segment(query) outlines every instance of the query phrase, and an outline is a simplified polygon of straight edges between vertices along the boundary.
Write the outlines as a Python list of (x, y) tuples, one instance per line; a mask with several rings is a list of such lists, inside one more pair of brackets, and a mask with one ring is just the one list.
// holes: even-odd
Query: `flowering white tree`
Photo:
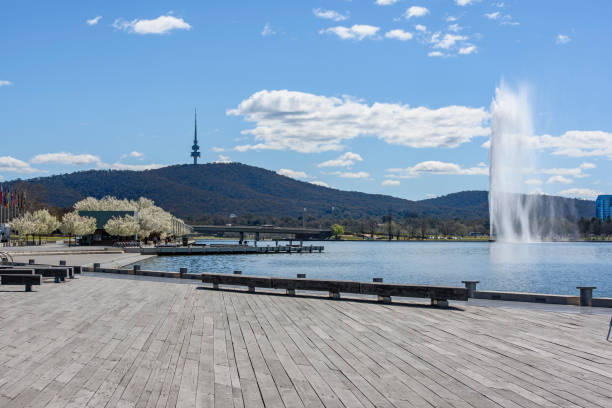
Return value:
[(18, 231), (20, 237), (24, 237), (27, 241), (27, 235), (35, 235), (37, 228), (37, 223), (35, 218), (30, 212), (26, 212), (25, 214), (20, 217), (11, 220), (10, 225), (12, 229)]
[[(100, 199), (89, 197), (76, 203), (73, 207), (77, 210), (86, 211), (134, 211), (138, 213), (138, 230), (133, 233), (125, 235), (121, 235), (117, 232), (125, 233), (128, 222), (125, 226), (120, 221), (115, 221), (109, 225), (110, 231), (105, 225), (105, 230), (110, 234), (116, 236), (127, 236), (137, 234), (145, 239), (152, 234), (158, 235), (163, 238), (173, 233), (173, 220), (177, 225), (184, 224), (182, 220), (174, 218), (170, 213), (155, 205), (154, 201), (141, 196), (138, 200), (121, 200), (111, 196), (107, 196)], [(122, 230), (120, 224), (124, 226)]]
[(104, 228), (109, 234), (113, 236), (126, 237), (133, 236), (137, 234), (139, 230), (139, 225), (136, 221), (134, 217), (130, 215), (127, 215), (123, 217), (113, 217), (105, 224)]
[(60, 227), (60, 231), (65, 234), (69, 236), (69, 245), (70, 243), (70, 238), (74, 235), (86, 235), (91, 234), (95, 232), (96, 226), (96, 222), (95, 218), (79, 216), (77, 212), (72, 212), (64, 215)]
[(60, 225), (60, 223), (55, 216), (51, 215), (47, 209), (43, 209), (34, 212), (33, 215), (36, 225), (36, 229), (35, 233), (39, 236), (39, 244), (42, 235), (47, 235), (58, 229)]

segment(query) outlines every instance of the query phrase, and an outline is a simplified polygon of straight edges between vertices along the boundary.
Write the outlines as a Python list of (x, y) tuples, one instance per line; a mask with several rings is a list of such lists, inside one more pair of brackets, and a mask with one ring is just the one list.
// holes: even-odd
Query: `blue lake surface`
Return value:
[[(511, 244), (476, 242), (353, 242), (326, 241), (303, 244), (325, 245), (324, 253), (199, 256), (168, 256), (152, 258), (139, 263), (143, 269), (171, 271), (178, 271), (180, 267), (187, 267), (189, 272), (230, 273), (234, 270), (242, 270), (244, 274), (291, 277), (301, 272), (312, 278), (370, 281), (374, 277), (383, 277), (385, 282), (451, 285), (462, 286), (461, 280), (479, 280), (478, 289), (565, 294), (577, 295), (576, 286), (596, 286), (594, 297), (612, 297), (612, 243), (545, 243)], [(258, 246), (275, 245), (269, 242), (260, 242)]]

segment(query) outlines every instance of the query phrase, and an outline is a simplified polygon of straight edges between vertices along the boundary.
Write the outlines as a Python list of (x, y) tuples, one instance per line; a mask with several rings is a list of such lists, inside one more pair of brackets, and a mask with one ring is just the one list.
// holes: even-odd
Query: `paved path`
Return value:
[(309, 298), (198, 289), (198, 285), (85, 276), (63, 284), (45, 283), (33, 293), (0, 291), (0, 407), (403, 407), (612, 407), (612, 342), (604, 341), (609, 320), (608, 316), (495, 307), (463, 306), (455, 310)]

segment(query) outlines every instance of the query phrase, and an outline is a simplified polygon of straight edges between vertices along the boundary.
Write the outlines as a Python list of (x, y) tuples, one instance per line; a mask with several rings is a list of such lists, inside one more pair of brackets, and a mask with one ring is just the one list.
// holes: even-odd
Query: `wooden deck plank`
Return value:
[(83, 276), (62, 284), (45, 282), (34, 292), (0, 292), (0, 406), (13, 407), (234, 407), (495, 407), (612, 407), (612, 347), (605, 340), (609, 319), (606, 315), (523, 308), (461, 306), (455, 310), (302, 297), (198, 289), (196, 284)]

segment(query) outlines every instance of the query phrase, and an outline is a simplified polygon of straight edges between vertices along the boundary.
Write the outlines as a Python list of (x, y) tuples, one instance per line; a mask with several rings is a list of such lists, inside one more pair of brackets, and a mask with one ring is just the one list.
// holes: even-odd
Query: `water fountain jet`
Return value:
[(510, 89), (503, 81), (496, 89), (495, 97), (491, 105), (492, 118), (491, 123), (489, 209), (490, 215), (490, 234), (491, 240), (506, 242), (532, 242), (541, 240), (541, 235), (538, 230), (537, 223), (533, 221), (536, 196), (523, 194), (525, 177), (530, 170), (535, 168), (535, 155), (530, 146), (530, 142), (533, 132), (528, 92), (525, 87), (521, 87), (517, 90)]

